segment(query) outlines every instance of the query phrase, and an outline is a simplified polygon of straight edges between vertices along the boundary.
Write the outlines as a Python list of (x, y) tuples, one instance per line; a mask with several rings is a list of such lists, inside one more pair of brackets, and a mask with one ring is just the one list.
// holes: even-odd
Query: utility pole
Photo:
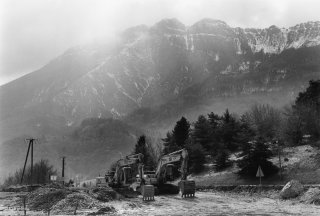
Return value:
[(277, 140), (278, 150), (279, 163), (280, 171), (280, 180), (282, 180), (282, 171), (281, 156), (281, 151), (282, 151), (281, 147), (281, 143), (278, 141)]
[(31, 186), (33, 183), (33, 143), (34, 139), (30, 139), (31, 147)]
[(65, 156), (63, 156), (62, 159), (62, 176), (63, 186), (64, 184), (64, 176), (65, 162)]
[(23, 172), (22, 174), (20, 183), (22, 184), (24, 175), (27, 162), (29, 154), (30, 149), (31, 147), (31, 186), (33, 183), (33, 144), (36, 139), (34, 138), (30, 138), (25, 140), (30, 142), (29, 143), (26, 157), (24, 165)]

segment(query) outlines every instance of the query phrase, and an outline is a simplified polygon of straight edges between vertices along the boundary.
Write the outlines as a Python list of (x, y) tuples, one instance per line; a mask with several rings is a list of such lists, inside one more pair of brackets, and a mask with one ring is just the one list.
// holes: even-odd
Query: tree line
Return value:
[[(50, 176), (52, 175), (56, 175), (57, 173), (53, 166), (49, 164), (48, 160), (42, 159), (40, 161), (36, 162), (33, 166), (33, 172), (31, 177), (31, 167), (27, 165), (24, 175), (22, 184), (32, 184), (30, 183), (37, 184), (42, 184), (50, 182)], [(17, 185), (21, 183), (21, 179), (23, 171), (23, 168), (20, 168), (6, 178), (2, 186), (6, 187), (12, 185)]]
[(177, 121), (172, 131), (168, 131), (166, 135), (162, 140), (162, 146), (161, 150), (156, 152), (151, 144), (147, 142), (145, 135), (139, 137), (134, 149), (134, 153), (143, 153), (145, 156), (144, 163), (151, 168), (155, 168), (157, 162), (156, 158), (174, 151), (185, 148), (189, 151), (189, 173), (196, 173), (202, 171), (205, 163), (213, 162), (216, 170), (220, 171), (231, 165), (228, 159), (231, 153), (240, 152), (241, 159), (236, 162), (239, 169), (238, 174), (242, 176), (255, 176), (259, 165), (264, 172), (265, 176), (270, 176), (278, 172), (279, 168), (268, 160), (286, 146), (295, 146), (310, 143), (320, 146), (320, 80), (315, 81), (311, 80), (305, 91), (299, 93), (292, 105), (279, 109), (266, 104), (256, 104), (240, 116), (236, 114), (230, 113), (227, 108), (221, 116), (214, 112), (204, 115), (199, 115), (196, 121), (191, 123), (184, 117)]

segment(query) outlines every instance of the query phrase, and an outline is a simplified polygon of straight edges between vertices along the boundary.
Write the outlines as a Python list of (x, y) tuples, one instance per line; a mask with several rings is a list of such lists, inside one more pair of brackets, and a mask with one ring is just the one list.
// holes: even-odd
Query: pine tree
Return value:
[(220, 137), (220, 141), (224, 146), (224, 148), (226, 148), (231, 151), (235, 151), (238, 147), (238, 137), (240, 130), (239, 124), (235, 118), (229, 113), (228, 109), (227, 109), (222, 117), (222, 121), (219, 132)]
[(163, 150), (163, 154), (165, 155), (175, 151), (179, 150), (179, 147), (177, 146), (172, 132), (167, 132), (166, 137), (167, 138), (162, 139), (164, 147)]
[(189, 159), (188, 164), (189, 168), (189, 172), (194, 173), (198, 173), (202, 171), (204, 167), (205, 159), (205, 151), (202, 146), (198, 143), (195, 143), (191, 140), (193, 139), (189, 139), (187, 144), (186, 147), (188, 151), (189, 155)]
[(213, 130), (218, 128), (218, 127), (221, 123), (221, 117), (218, 115), (212, 112), (208, 114), (208, 120), (210, 125)]
[(150, 155), (147, 148), (146, 143), (146, 137), (147, 136), (143, 135), (139, 137), (136, 144), (134, 148), (134, 152), (132, 153), (136, 154), (140, 154), (139, 153), (143, 154), (143, 162), (145, 165), (149, 165), (147, 163), (151, 160), (149, 159)]
[(237, 140), (239, 144), (239, 149), (243, 151), (242, 152), (241, 156), (247, 152), (248, 152), (250, 148), (251, 148), (249, 143), (253, 140), (254, 140), (256, 135), (255, 133), (241, 116), (240, 123), (240, 130), (238, 134)]
[(266, 177), (267, 177), (277, 173), (278, 169), (273, 163), (268, 160), (272, 157), (272, 153), (271, 151), (265, 143), (263, 139), (264, 138), (259, 137), (256, 141), (249, 143), (249, 148), (244, 152), (244, 156), (242, 160), (238, 161), (238, 166), (241, 170), (237, 173), (242, 176), (255, 177), (258, 168), (260, 165)]
[(183, 117), (178, 121), (177, 121), (175, 126), (172, 132), (168, 132), (166, 136), (166, 138), (162, 139), (164, 143), (163, 142), (164, 147), (163, 150), (163, 154), (167, 154), (181, 149), (185, 147), (186, 143), (189, 138), (190, 128), (190, 124), (185, 117)]
[[(208, 114), (208, 119), (210, 127), (210, 139), (212, 143), (212, 148), (215, 149), (220, 148), (221, 144), (221, 134), (222, 118), (218, 115), (211, 112), (212, 113)], [(213, 153), (215, 152), (214, 150)]]
[(199, 119), (194, 123), (194, 128), (192, 132), (192, 138), (194, 143), (199, 144), (208, 152), (210, 152), (213, 150), (212, 147), (211, 133), (210, 126), (209, 122), (205, 116), (201, 115), (197, 118)]
[(185, 117), (183, 117), (178, 121), (177, 121), (175, 126), (172, 132), (173, 136), (174, 136), (174, 140), (177, 146), (181, 148), (184, 148), (186, 144), (186, 142), (189, 137), (190, 128), (190, 124)]
[(217, 171), (218, 171), (222, 170), (230, 165), (230, 163), (228, 159), (229, 157), (228, 151), (225, 149), (220, 149), (215, 160), (215, 167)]
[(320, 80), (315, 81), (311, 80), (308, 87), (307, 88), (304, 92), (300, 92), (298, 96), (295, 101), (295, 104), (293, 105), (293, 109), (295, 113), (299, 120), (301, 120), (301, 124), (303, 133), (306, 134), (311, 135), (311, 139), (317, 141), (315, 140), (319, 140), (320, 136)]

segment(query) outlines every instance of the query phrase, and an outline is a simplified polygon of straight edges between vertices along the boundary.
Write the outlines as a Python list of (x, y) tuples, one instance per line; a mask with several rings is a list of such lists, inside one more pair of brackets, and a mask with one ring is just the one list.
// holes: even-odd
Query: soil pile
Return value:
[(77, 210), (86, 209), (98, 208), (101, 207), (101, 203), (97, 200), (87, 194), (82, 192), (77, 192), (79, 193), (74, 193), (67, 195), (67, 197), (61, 200), (56, 204), (52, 207), (51, 211), (55, 214), (68, 213), (76, 212)]
[(104, 207), (100, 209), (96, 212), (90, 213), (87, 215), (107, 215), (105, 214), (115, 213), (116, 211), (116, 209), (115, 208), (111, 206), (106, 206), (108, 207)]
[(300, 199), (301, 202), (309, 204), (313, 204), (320, 205), (320, 189), (318, 188), (309, 188)]
[(36, 190), (28, 194), (26, 198), (28, 207), (32, 210), (37, 211), (47, 211), (53, 207), (51, 206), (53, 206), (61, 200), (65, 198), (69, 193), (70, 195), (71, 191), (64, 189), (50, 188), (42, 187), (44, 188), (39, 188)]
[(120, 195), (111, 188), (107, 187), (98, 187), (89, 191), (89, 194), (95, 198), (96, 199), (103, 202), (108, 202), (115, 199), (118, 199)]
[[(55, 214), (68, 214), (76, 212), (78, 210), (93, 209), (102, 207), (102, 202), (106, 202), (114, 200), (119, 197), (118, 193), (111, 188), (107, 187), (102, 187), (90, 189), (91, 190), (80, 188), (68, 188), (60, 187), (56, 185), (46, 185), (48, 186), (41, 187), (27, 194), (26, 197), (27, 206), (30, 210), (35, 211), (40, 211), (51, 212)], [(24, 197), (20, 197), (20, 203), (22, 203)]]

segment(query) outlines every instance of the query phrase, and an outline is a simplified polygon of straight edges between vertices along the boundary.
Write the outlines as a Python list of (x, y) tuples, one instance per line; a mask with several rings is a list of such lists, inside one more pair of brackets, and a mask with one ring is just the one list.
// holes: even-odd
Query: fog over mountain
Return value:
[[(190, 26), (185, 25), (177, 19), (164, 19), (151, 26), (142, 25), (129, 28), (121, 33), (118, 40), (72, 47), (38, 70), (0, 87), (1, 109), (1, 136), (2, 140), (0, 162), (8, 167), (3, 173), (22, 164), (10, 163), (10, 158), (17, 149), (24, 148), (21, 144), (23, 136), (35, 136), (41, 139), (42, 144), (40, 148), (44, 151), (49, 149), (56, 156), (65, 151), (72, 159), (73, 173), (84, 173), (84, 168), (74, 168), (78, 164), (83, 164), (90, 160), (92, 164), (99, 165), (89, 173), (92, 175), (104, 169), (111, 160), (107, 160), (102, 164), (92, 158), (114, 155), (116, 150), (125, 153), (131, 151), (136, 137), (146, 129), (167, 130), (182, 114), (192, 120), (199, 114), (213, 111), (219, 113), (227, 108), (240, 114), (251, 105), (258, 102), (268, 103), (280, 107), (290, 103), (299, 91), (305, 88), (309, 80), (320, 78), (320, 22), (306, 22), (287, 28), (280, 28), (274, 25), (264, 29), (230, 27), (225, 21), (210, 19), (203, 19)], [(23, 161), (23, 153), (17, 161)], [(77, 149), (75, 156), (73, 149)]]

